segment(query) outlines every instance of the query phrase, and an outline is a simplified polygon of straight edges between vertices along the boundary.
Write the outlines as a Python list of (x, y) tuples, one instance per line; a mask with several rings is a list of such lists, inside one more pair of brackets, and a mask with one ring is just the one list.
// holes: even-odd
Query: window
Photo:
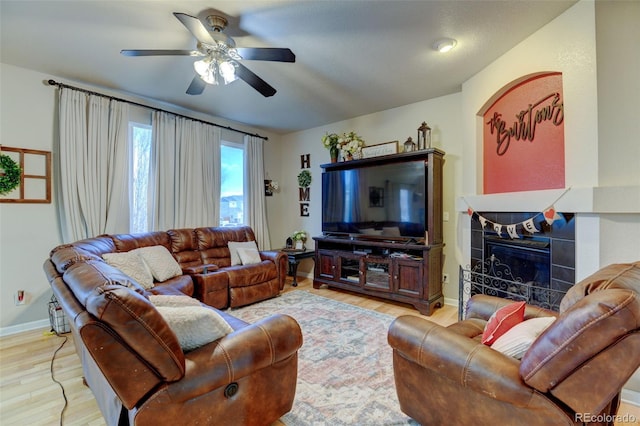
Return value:
[(241, 144), (236, 144), (224, 141), (221, 143), (221, 187), (220, 210), (220, 226), (237, 226), (245, 223), (244, 214), (244, 146)]
[(148, 224), (148, 200), (149, 172), (151, 148), (152, 130), (152, 126), (133, 122), (129, 122), (129, 138), (131, 150), (130, 185), (131, 183), (130, 198), (130, 232), (134, 233), (145, 232), (149, 231)]
[[(129, 122), (130, 161), (130, 232), (139, 233), (149, 231), (148, 214), (148, 196), (152, 133), (152, 126), (135, 122)], [(220, 207), (219, 226), (236, 226), (245, 224), (244, 210), (245, 202), (244, 195), (245, 153), (243, 144), (223, 141), (220, 148), (221, 176)]]

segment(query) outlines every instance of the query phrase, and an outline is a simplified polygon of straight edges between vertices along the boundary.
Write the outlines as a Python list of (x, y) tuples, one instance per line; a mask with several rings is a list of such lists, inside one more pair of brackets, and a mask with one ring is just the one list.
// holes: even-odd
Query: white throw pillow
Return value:
[(135, 280), (137, 282), (146, 289), (154, 288), (153, 277), (151, 271), (146, 266), (141, 256), (137, 253), (130, 251), (131, 252), (113, 253), (105, 253), (101, 256), (108, 264), (118, 269)]
[(183, 351), (190, 351), (216, 340), (234, 331), (229, 324), (222, 317), (222, 316), (213, 310), (202, 306), (192, 306), (172, 307), (160, 306), (156, 308), (172, 330), (176, 335)]
[(162, 282), (167, 280), (176, 276), (182, 275), (182, 270), (180, 266), (165, 246), (157, 245), (159, 246), (152, 246), (139, 248), (131, 251), (140, 254), (145, 263), (150, 270), (153, 276), (157, 281)]
[(527, 320), (515, 325), (496, 340), (491, 346), (491, 348), (520, 360), (525, 353), (541, 333), (555, 321), (556, 317), (540, 317)]
[(258, 251), (257, 245), (255, 241), (239, 242), (233, 242), (228, 242), (228, 247), (230, 252), (231, 260), (231, 265), (238, 265), (242, 264), (242, 262), (237, 251), (238, 248), (252, 248)]
[(243, 265), (262, 263), (262, 260), (259, 253), (257, 249), (241, 247), (238, 247), (237, 251)]
[(159, 306), (166, 307), (196, 306), (202, 306), (200, 301), (194, 298), (184, 295), (149, 295), (149, 299), (152, 304), (157, 307)]

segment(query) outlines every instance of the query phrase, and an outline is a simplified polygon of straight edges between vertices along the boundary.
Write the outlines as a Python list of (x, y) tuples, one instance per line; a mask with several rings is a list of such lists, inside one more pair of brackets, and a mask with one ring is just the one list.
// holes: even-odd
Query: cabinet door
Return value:
[(421, 298), (424, 293), (424, 286), (423, 261), (398, 259), (395, 261), (394, 276), (394, 283), (397, 293), (416, 298)]
[(316, 274), (316, 278), (319, 278), (329, 280), (334, 280), (336, 272), (336, 258), (334, 252), (328, 251), (319, 250), (317, 253), (316, 265), (315, 266)]
[(373, 256), (368, 256), (363, 259), (364, 265), (364, 287), (370, 290), (383, 291), (388, 292), (392, 291), (392, 283), (390, 271), (391, 266), (388, 258), (380, 258)]
[(337, 255), (338, 265), (338, 278), (340, 282), (360, 287), (361, 285), (361, 279), (362, 275), (361, 268), (360, 256), (353, 255), (349, 253), (342, 252)]

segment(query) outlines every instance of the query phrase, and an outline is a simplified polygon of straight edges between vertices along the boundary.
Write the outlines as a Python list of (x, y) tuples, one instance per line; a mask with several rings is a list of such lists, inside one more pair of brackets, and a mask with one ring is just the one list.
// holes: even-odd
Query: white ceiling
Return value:
[[(462, 83), (574, 4), (575, 0), (472, 1), (366, 0), (307, 1), (275, 0), (249, 1), (104, 1), (98, 0), (50, 1), (0, 0), (0, 62), (50, 74), (66, 83), (81, 82), (160, 101), (279, 133), (311, 128), (460, 91)], [(288, 47), (296, 54), (296, 63), (245, 61), (245, 65), (278, 90), (275, 96), (266, 99), (240, 79), (228, 86), (208, 86), (201, 96), (189, 96), (185, 92), (194, 75), (192, 57), (126, 57), (120, 54), (120, 49), (194, 49), (196, 43), (191, 34), (171, 13), (180, 12), (204, 18), (212, 8), (225, 12), (230, 22), (226, 32), (234, 38), (238, 47)], [(449, 54), (433, 51), (432, 43), (443, 37), (455, 38), (459, 44)]]

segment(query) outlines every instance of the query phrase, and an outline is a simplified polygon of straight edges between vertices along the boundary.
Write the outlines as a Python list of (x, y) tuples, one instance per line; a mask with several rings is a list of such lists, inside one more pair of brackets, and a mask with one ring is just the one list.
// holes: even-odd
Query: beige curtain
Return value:
[(56, 148), (58, 152), (58, 172), (57, 176), (58, 200), (57, 204), (63, 241), (68, 242), (99, 235), (105, 233), (126, 233), (129, 229), (128, 179), (129, 173), (127, 155), (128, 125), (129, 105), (109, 98), (62, 87), (59, 90), (59, 135)]
[(247, 201), (245, 208), (245, 221), (253, 230), (260, 249), (267, 250), (271, 248), (266, 212), (266, 202), (264, 194), (264, 172), (263, 151), (264, 139), (258, 137), (246, 135), (245, 138), (245, 173), (246, 177), (245, 182), (245, 198)]
[(149, 195), (149, 229), (154, 230), (166, 230), (174, 228), (217, 226), (219, 218), (220, 178), (219, 158), (220, 154), (220, 131), (218, 127), (159, 111), (153, 113), (153, 139), (151, 157)]

